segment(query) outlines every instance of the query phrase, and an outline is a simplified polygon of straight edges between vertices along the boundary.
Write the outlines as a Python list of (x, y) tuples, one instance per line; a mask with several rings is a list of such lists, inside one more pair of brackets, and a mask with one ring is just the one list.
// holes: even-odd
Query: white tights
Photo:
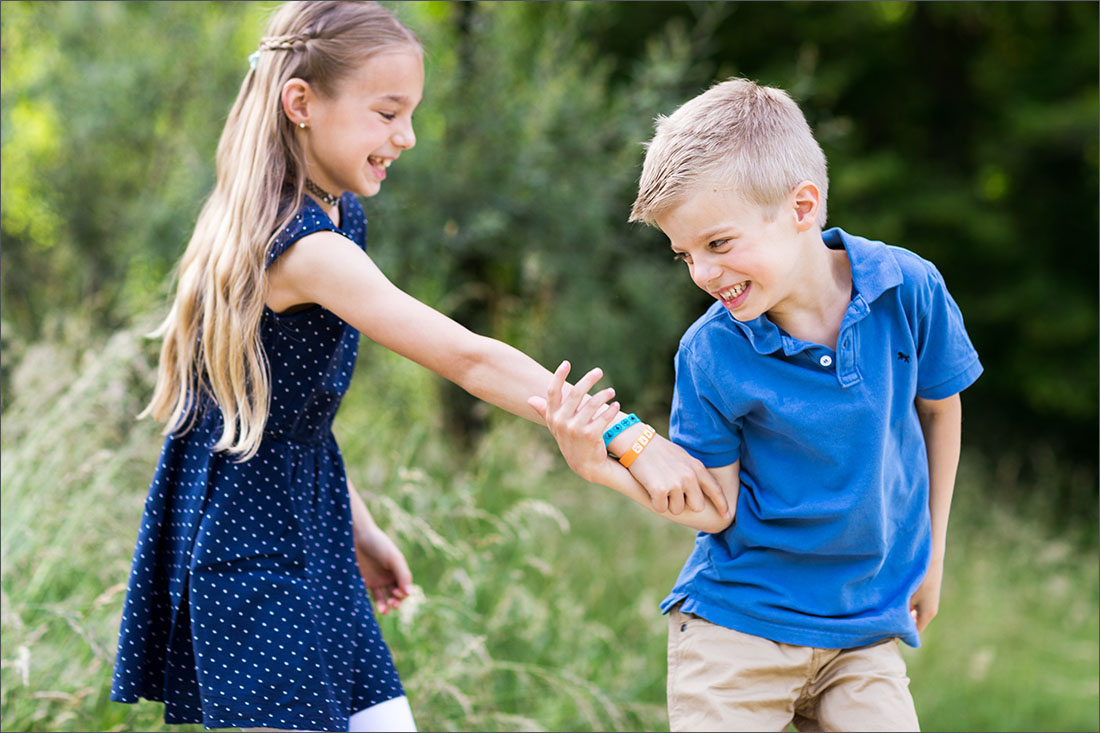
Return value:
[[(377, 704), (353, 714), (349, 718), (349, 732), (353, 733), (379, 731), (391, 731), (395, 733), (415, 733), (416, 728), (407, 697), (401, 696)], [(269, 731), (281, 731), (285, 729), (255, 727), (240, 729), (246, 733)]]

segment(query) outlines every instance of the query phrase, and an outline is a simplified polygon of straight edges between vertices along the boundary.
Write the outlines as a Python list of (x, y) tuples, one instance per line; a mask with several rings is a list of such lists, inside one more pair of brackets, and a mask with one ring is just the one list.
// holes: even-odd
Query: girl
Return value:
[[(166, 422), (166, 439), (148, 496), (125, 601), (111, 699), (135, 703), (139, 697), (165, 701), (165, 722), (230, 727), (325, 730), (414, 730), (412, 714), (368, 600), (368, 588), (384, 614), (408, 596), (412, 576), (402, 554), (376, 524), (347, 478), (330, 425), (351, 378), (360, 333), (459, 384), (478, 397), (528, 419), (541, 420), (525, 400), (545, 393), (552, 376), (534, 361), (504, 343), (478, 336), (395, 288), (366, 256), (366, 219), (356, 197), (376, 195), (392, 164), (416, 143), (411, 118), (421, 98), (424, 76), (421, 45), (388, 11), (372, 3), (308, 2), (286, 4), (273, 16), (229, 116), (217, 150), (217, 180), (181, 262), (174, 304), (158, 332), (163, 339), (157, 385), (147, 413)], [(657, 439), (631, 470), (667, 506), (683, 508), (719, 490), (699, 463), (667, 441)], [(611, 448), (628, 449), (639, 425), (621, 433)]]

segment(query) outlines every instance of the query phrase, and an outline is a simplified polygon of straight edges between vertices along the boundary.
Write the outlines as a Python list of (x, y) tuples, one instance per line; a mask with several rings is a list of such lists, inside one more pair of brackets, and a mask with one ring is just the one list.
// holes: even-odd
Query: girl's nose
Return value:
[(395, 133), (393, 140), (394, 144), (398, 147), (406, 150), (411, 148), (416, 144), (416, 139), (412, 124), (410, 123), (403, 129)]

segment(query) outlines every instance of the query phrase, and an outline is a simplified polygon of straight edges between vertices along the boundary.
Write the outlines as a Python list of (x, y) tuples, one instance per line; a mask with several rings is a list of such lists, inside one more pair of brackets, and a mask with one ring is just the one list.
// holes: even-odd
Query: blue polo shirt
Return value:
[(956, 394), (974, 382), (983, 370), (957, 307), (935, 266), (909, 251), (850, 235), (835, 227), (822, 233), (827, 247), (847, 249), (854, 289), (835, 349), (791, 337), (764, 316), (740, 323), (717, 301), (682, 337), (676, 359), (676, 381), (670, 429), (671, 439), (711, 468), (740, 462), (741, 487), (734, 524), (719, 534), (698, 533), (694, 550), (661, 608), (664, 613), (682, 599), (684, 610), (726, 627), (780, 642), (823, 648), (852, 648), (896, 636), (914, 647), (921, 643), (907, 605), (926, 572), (931, 550), (928, 463), (914, 398), (941, 399)]

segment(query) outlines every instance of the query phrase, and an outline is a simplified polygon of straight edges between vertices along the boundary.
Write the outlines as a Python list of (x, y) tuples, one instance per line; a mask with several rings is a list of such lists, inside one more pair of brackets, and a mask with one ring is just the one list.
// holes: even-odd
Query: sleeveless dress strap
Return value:
[(361, 205), (352, 193), (345, 193), (341, 196), (339, 204), (343, 226), (337, 226), (311, 197), (304, 195), (297, 213), (276, 237), (270, 246), (265, 259), (265, 269), (270, 267), (278, 257), (296, 242), (306, 236), (321, 231), (333, 231), (343, 235), (356, 242), (359, 247), (365, 249), (366, 239), (366, 220)]

